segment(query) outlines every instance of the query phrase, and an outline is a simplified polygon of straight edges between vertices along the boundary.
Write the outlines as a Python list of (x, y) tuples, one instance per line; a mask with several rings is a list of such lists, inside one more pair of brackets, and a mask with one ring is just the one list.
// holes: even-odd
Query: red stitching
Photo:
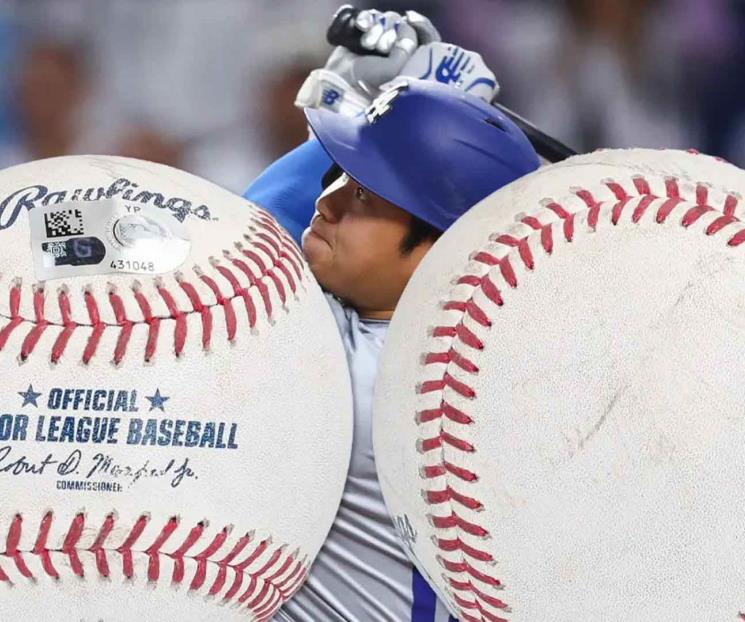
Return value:
[(704, 205), (700, 205), (690, 209), (683, 218), (681, 222), (682, 226), (687, 228), (696, 222), (700, 217), (709, 212), (715, 210), (708, 206)]
[(478, 286), (479, 277), (472, 275), (465, 275), (458, 278), (456, 282), (459, 285), (464, 284), (474, 286)]
[(673, 198), (677, 199), (681, 198), (680, 189), (677, 182), (676, 178), (666, 178), (665, 183), (666, 193), (669, 198)]
[(33, 351), (42, 335), (49, 323), (44, 319), (44, 291), (41, 287), (33, 291), (33, 304), (35, 320), (33, 328), (26, 336), (22, 344), (20, 356), (21, 360), (25, 361)]
[(485, 537), (489, 535), (488, 531), (482, 527), (473, 523), (467, 521), (455, 513), (451, 513), (449, 516), (443, 517), (429, 515), (428, 518), (431, 524), (438, 529), (445, 529), (458, 528), (465, 532), (478, 537)]
[[(242, 250), (243, 255), (253, 260), (259, 268), (261, 276), (257, 277), (245, 261), (237, 258), (232, 259), (233, 265), (248, 278), (250, 284), (259, 289), (266, 308), (265, 285), (261, 284), (261, 278), (266, 272), (263, 262), (259, 256), (251, 251), (247, 250)], [(255, 322), (255, 307), (251, 301), (249, 316), (251, 321)]]
[(441, 430), (437, 436), (429, 438), (423, 438), (418, 440), (417, 448), (420, 453), (426, 453), (433, 450), (441, 448), (445, 444), (466, 453), (472, 453), (474, 449), (473, 445), (448, 433)]
[[(468, 612), (462, 610), (461, 618), (469, 622), (508, 622), (507, 619), (493, 614), (483, 607), (479, 598), (477, 598), (473, 601), (469, 601), (461, 597), (455, 592), (454, 598), (459, 606), (465, 609), (475, 609), (479, 613), (478, 617), (471, 616)], [(469, 583), (469, 589), (476, 595), (476, 589)], [(503, 602), (501, 607), (509, 612), (509, 608)]]
[[(543, 202), (543, 214), (524, 217), (519, 222), (531, 231), (522, 238), (507, 234), (493, 234), (488, 240), (502, 246), (502, 252), (492, 247), (473, 253), (471, 260), (485, 267), (484, 275), (466, 274), (456, 279), (454, 284), (471, 286), (471, 294), (442, 304), (443, 311), (457, 314), (450, 326), (438, 326), (431, 330), (430, 337), (449, 340), (436, 343), (438, 349), (422, 354), (423, 365), (442, 365), (441, 375), (422, 382), (415, 387), (418, 394), (430, 396), (440, 394), (439, 406), (418, 411), (415, 419), (420, 428), (416, 451), (429, 457), (419, 471), (423, 482), (422, 495), (426, 503), (438, 508), (449, 507), (449, 514), (427, 516), (437, 535), (432, 540), (442, 553), (436, 557), (443, 568), (461, 619), (473, 622), (508, 622), (501, 614), (510, 610), (502, 599), (484, 591), (483, 585), (492, 590), (503, 590), (503, 585), (498, 578), (475, 567), (470, 560), (492, 565), (495, 561), (489, 552), (464, 541), (459, 534), (488, 539), (490, 534), (486, 527), (462, 515), (460, 507), (477, 512), (484, 508), (480, 500), (457, 489), (478, 480), (478, 473), (446, 458), (446, 448), (468, 453), (477, 451), (474, 445), (454, 432), (458, 427), (444, 428), (445, 420), (456, 426), (473, 424), (472, 416), (445, 401), (446, 391), (453, 391), (461, 397), (473, 399), (476, 395), (471, 383), (456, 379), (449, 371), (456, 368), (472, 376), (479, 373), (478, 365), (458, 352), (463, 348), (481, 350), (485, 348), (484, 340), (473, 330), (488, 330), (491, 325), (490, 313), (476, 302), (474, 294), (478, 293), (500, 308), (504, 303), (497, 281), (501, 278), (511, 289), (518, 286), (511, 261), (519, 261), (526, 270), (533, 270), (535, 264), (530, 239), (539, 237), (542, 250), (549, 256), (554, 249), (554, 234), (561, 233), (566, 244), (573, 242), (577, 214), (583, 212), (590, 232), (596, 230), (604, 204), (587, 189), (575, 189), (574, 193), (586, 207), (580, 212), (571, 213), (553, 200)], [(721, 210), (709, 205), (709, 189), (703, 184), (697, 184), (692, 198), (681, 197), (681, 185), (673, 178), (665, 180), (665, 197), (654, 196), (648, 179), (638, 176), (633, 179), (636, 197), (614, 181), (605, 182), (615, 200), (609, 204), (607, 214), (612, 225), (618, 225), (625, 212), (631, 211), (631, 222), (637, 224), (654, 205), (653, 221), (658, 224), (669, 222), (673, 214), (683, 212), (678, 224), (687, 229), (707, 214), (718, 213), (703, 230), (706, 236), (716, 235), (730, 225), (743, 224), (733, 213), (738, 199), (729, 193)], [(733, 247), (745, 244), (745, 226), (727, 235), (727, 245)], [(458, 559), (454, 560), (442, 554), (455, 555)]]
[[(709, 186), (703, 182), (696, 182), (692, 196), (684, 196), (679, 179), (674, 177), (669, 177), (664, 179), (665, 192), (664, 196), (671, 199), (681, 199), (694, 203), (700, 207), (708, 207), (722, 212), (727, 216), (733, 216), (741, 200), (737, 195), (731, 192), (725, 193), (725, 198), (721, 207), (709, 205), (710, 193)], [(631, 178), (635, 192), (630, 194), (618, 181), (612, 180), (605, 181), (605, 185), (619, 201), (641, 195), (656, 198), (663, 198), (653, 192), (650, 181), (642, 175), (636, 175)], [(589, 205), (589, 201), (594, 201), (588, 190), (574, 191), (577, 196)]]
[(89, 290), (85, 290), (84, 296), (86, 307), (92, 329), (87, 342), (83, 355), (83, 363), (88, 364), (94, 355), (100, 341), (102, 334), (105, 329), (105, 325), (101, 322), (97, 302)]
[(223, 307), (228, 341), (233, 343), (237, 327), (235, 313), (232, 304), (232, 299), (224, 296), (215, 280), (209, 276), (201, 273), (199, 277), (210, 289), (215, 297), (217, 304)]
[(734, 213), (739, 201), (738, 198), (732, 195), (728, 195), (725, 201), (724, 207), (723, 211), (725, 215), (730, 216), (734, 216)]
[(0, 331), (0, 350), (3, 349), (12, 332), (24, 321), (19, 312), (21, 292), (19, 284), (16, 281), (11, 288), (9, 294), (9, 304), (10, 316), (8, 324)]
[(507, 604), (500, 599), (490, 596), (479, 590), (469, 582), (461, 582), (451, 578), (449, 581), (450, 585), (456, 589), (462, 591), (469, 591), (477, 595), (480, 599), (496, 608), (507, 610), (508, 608)]
[(453, 562), (443, 557), (439, 557), (438, 561), (447, 571), (453, 574), (467, 574), (482, 583), (496, 589), (503, 589), (502, 583), (496, 578), (490, 575), (481, 572), (470, 564), (465, 560), (458, 562)]
[[(499, 243), (518, 248), (521, 260), (531, 271), (534, 267), (534, 261), (532, 252), (525, 238), (519, 240), (509, 235), (500, 235), (494, 240)], [(561, 212), (555, 212), (558, 214), (566, 214), (562, 207)], [(553, 202), (552, 206), (560, 207)], [(567, 214), (561, 217), (568, 217), (571, 215)]]
[(167, 307), (171, 317), (175, 320), (174, 334), (173, 338), (174, 344), (174, 352), (175, 356), (179, 357), (183, 350), (187, 335), (187, 331), (186, 314), (178, 308), (176, 303), (171, 293), (164, 286), (158, 285), (157, 290)]
[[(126, 350), (135, 324), (127, 318), (125, 306), (121, 298), (113, 289), (109, 294), (109, 300), (118, 325), (122, 327), (116, 343), (113, 360), (115, 365), (120, 364), (126, 354)], [(64, 350), (63, 346), (56, 360), (58, 360)], [(72, 329), (68, 333), (72, 335)]]
[(660, 209), (657, 211), (656, 218), (656, 222), (660, 224), (664, 223), (668, 217), (676, 207), (684, 201), (682, 199), (675, 197), (677, 198), (672, 198), (664, 202)]
[(428, 365), (442, 363), (453, 363), (465, 371), (471, 373), (478, 373), (479, 369), (473, 362), (452, 348), (445, 352), (428, 353), (424, 360), (424, 365)]
[[(291, 238), (276, 225), (270, 216), (261, 213), (251, 221), (250, 234), (244, 236), (249, 246), (236, 245), (243, 257), (250, 260), (261, 272), (257, 276), (243, 259), (230, 257), (226, 252), (227, 264), (210, 261), (214, 273), (224, 279), (231, 294), (226, 296), (223, 289), (213, 277), (194, 268), (197, 278), (212, 294), (214, 302), (204, 302), (196, 285), (187, 281), (180, 272), (174, 275), (180, 289), (173, 291), (160, 279), (153, 280), (155, 290), (165, 306), (166, 312), (154, 313), (151, 303), (137, 284), (122, 292), (110, 290), (106, 299), (98, 299), (93, 290), (84, 290), (82, 294), (87, 316), (85, 320), (73, 319), (70, 290), (65, 287), (59, 288), (56, 298), (61, 320), (52, 321), (46, 313), (46, 291), (40, 286), (32, 290), (33, 317), (22, 317), (20, 310), (23, 293), (20, 281), (12, 281), (8, 296), (8, 313), (0, 316), (5, 322), (0, 328), (0, 351), (6, 347), (13, 333), (23, 325), (29, 326), (20, 344), (19, 359), (23, 361), (36, 352), (40, 341), (47, 330), (58, 330), (49, 354), (51, 364), (57, 364), (63, 357), (75, 331), (85, 331), (85, 344), (81, 359), (87, 365), (97, 353), (105, 330), (115, 328), (119, 331), (111, 361), (118, 366), (127, 356), (132, 334), (137, 325), (147, 326), (147, 338), (143, 358), (147, 363), (155, 357), (159, 346), (169, 343), (175, 356), (182, 356), (189, 330), (188, 316), (194, 313), (201, 316), (201, 341), (203, 350), (209, 350), (212, 340), (215, 309), (222, 308), (229, 342), (235, 339), (239, 326), (233, 302), (238, 298), (243, 301), (250, 329), (254, 329), (259, 321), (252, 295), (258, 290), (267, 320), (271, 322), (273, 313), (270, 284), (285, 309), (289, 290), (294, 296), (303, 278), (304, 263), (300, 252)], [(142, 319), (128, 318), (123, 295), (133, 297), (142, 314)], [(102, 305), (107, 299), (114, 321), (103, 321)], [(173, 322), (173, 331), (167, 340), (159, 337), (167, 322)], [(182, 291), (192, 308), (181, 309), (177, 301)], [(242, 286), (240, 276), (248, 279), (248, 286)], [(264, 253), (269, 260), (262, 259), (259, 252)]]
[(616, 226), (620, 220), (624, 209), (630, 200), (630, 197), (629, 197), (622, 200), (615, 204), (612, 211), (611, 216), (611, 221), (614, 226)]
[[(483, 562), (489, 562), (493, 561), (493, 557), (489, 553), (475, 548), (468, 545), (458, 537), (454, 538), (435, 538), (433, 540), (439, 549), (446, 552), (461, 551), (471, 558)], [(481, 507), (480, 503), (479, 505), (475, 507)]]
[[(293, 269), (298, 280), (301, 280), (301, 267), (303, 263), (302, 257), (298, 248), (291, 238), (283, 231), (281, 231), (271, 217), (267, 216), (262, 216), (254, 222), (255, 226), (274, 237), (275, 243), (275, 249), (279, 245), (279, 257), (286, 260)], [(291, 289), (294, 293), (296, 289), (294, 281), (283, 263), (278, 263), (280, 270), (284, 272), (290, 284)]]
[(443, 461), (440, 465), (423, 466), (420, 472), (424, 479), (428, 479), (438, 477), (444, 475), (448, 472), (462, 480), (467, 481), (476, 481), (478, 478), (476, 474), (470, 470), (459, 467), (447, 461)]
[(696, 202), (698, 206), (708, 206), (708, 188), (704, 184), (700, 183), (696, 187)]
[[(13, 563), (21, 577), (30, 581), (37, 581), (26, 562), (26, 556), (39, 557), (44, 574), (55, 580), (60, 580), (60, 574), (52, 562), (52, 553), (62, 553), (66, 558), (69, 569), (73, 575), (83, 578), (87, 571), (93, 570), (106, 579), (110, 576), (110, 566), (119, 556), (124, 576), (131, 580), (134, 576), (133, 555), (138, 554), (148, 555), (147, 581), (151, 582), (162, 581), (161, 563), (167, 558), (174, 562), (174, 569), (170, 579), (173, 584), (182, 584), (185, 579), (185, 559), (196, 560), (197, 568), (187, 590), (193, 592), (206, 587), (208, 563), (216, 565), (219, 570), (208, 591), (210, 597), (219, 594), (227, 583), (228, 574), (234, 574), (233, 584), (221, 599), (222, 604), (241, 604), (247, 613), (251, 613), (258, 619), (269, 619), (302, 583), (308, 570), (308, 558), (298, 559), (298, 550), (287, 555), (285, 544), (274, 548), (270, 537), (257, 544), (246, 558), (237, 564), (233, 560), (247, 549), (253, 539), (252, 533), (238, 539), (230, 553), (222, 559), (213, 558), (229, 538), (230, 528), (223, 528), (201, 552), (189, 554), (206, 529), (204, 521), (196, 524), (175, 551), (168, 553), (161, 550), (179, 527), (179, 518), (171, 517), (150, 545), (138, 551), (134, 548), (151, 520), (144, 514), (135, 521), (121, 546), (115, 549), (106, 546), (106, 541), (116, 526), (116, 518), (111, 514), (105, 518), (92, 545), (84, 550), (78, 545), (85, 530), (90, 528), (83, 513), (74, 516), (64, 536), (60, 549), (49, 549), (47, 545), (48, 536), (55, 518), (52, 512), (48, 512), (41, 521), (34, 547), (29, 551), (22, 551), (19, 547), (24, 525), (24, 518), (19, 513), (13, 517), (5, 539), (5, 550), (0, 553), (0, 560), (6, 559)], [(95, 558), (95, 569), (85, 567), (79, 554), (83, 551), (93, 553)], [(0, 582), (14, 584), (0, 564)], [(259, 562), (264, 554), (268, 554), (257, 569), (247, 570), (254, 562)], [(240, 591), (247, 577), (249, 581), (246, 590)]]
[(482, 251), (474, 254), (473, 260), (484, 264), (488, 266), (494, 266), (499, 264), (499, 260), (495, 257), (489, 253)]
[(199, 313), (201, 317), (202, 329), (202, 347), (205, 351), (209, 349), (211, 341), (213, 317), (211, 307), (204, 305), (196, 289), (192, 284), (182, 280), (181, 276), (177, 275), (177, 282), (188, 298), (193, 307), (195, 313)]
[(639, 202), (634, 210), (632, 217), (632, 222), (638, 223), (645, 213), (648, 208), (656, 199), (656, 197), (649, 195), (647, 195)]
[(745, 240), (745, 230), (740, 230), (737, 234), (733, 235), (731, 239), (727, 242), (728, 246), (735, 247), (741, 245)]
[(461, 342), (473, 349), (480, 350), (484, 350), (484, 344), (473, 332), (461, 323), (455, 326), (455, 334)]
[(110, 577), (110, 569), (108, 564), (108, 560), (104, 543), (115, 526), (115, 522), (112, 515), (108, 515), (105, 520), (93, 544), (89, 550), (94, 553), (96, 561), (96, 567), (99, 573), (105, 578)]
[(469, 387), (466, 384), (459, 381), (446, 372), (441, 380), (432, 380), (423, 382), (417, 389), (419, 393), (440, 392), (446, 387), (450, 388), (464, 397), (471, 399), (475, 398), (475, 392)]
[(484, 507), (481, 502), (475, 498), (464, 495), (458, 492), (449, 486), (440, 490), (427, 490), (423, 491), (425, 500), (432, 505), (442, 504), (446, 503), (451, 504), (454, 502), (471, 510), (480, 510)]
[(160, 327), (160, 318), (153, 316), (150, 304), (146, 297), (137, 289), (133, 289), (134, 298), (140, 308), (144, 319), (144, 323), (148, 326), (148, 335), (145, 348), (145, 361), (150, 362), (154, 354), (157, 345), (157, 341)]
[[(586, 189), (575, 190), (575, 195), (583, 201), (588, 208), (592, 209), (600, 205), (600, 204), (594, 197), (590, 191)], [(622, 200), (625, 198), (626, 194), (623, 188), (609, 181), (608, 185), (609, 189), (615, 194), (618, 200)], [(618, 194), (618, 189), (620, 189), (620, 194)]]
[(521, 222), (526, 225), (534, 229), (538, 230), (542, 229), (542, 223), (536, 218), (532, 216), (527, 216), (522, 218)]
[(432, 331), (432, 337), (454, 337), (455, 335), (456, 329), (453, 325), (453, 327), (441, 326), (443, 327), (435, 327)]
[(473, 419), (444, 400), (441, 402), (440, 409), (443, 416), (450, 420), (460, 424), (468, 425), (473, 423)]

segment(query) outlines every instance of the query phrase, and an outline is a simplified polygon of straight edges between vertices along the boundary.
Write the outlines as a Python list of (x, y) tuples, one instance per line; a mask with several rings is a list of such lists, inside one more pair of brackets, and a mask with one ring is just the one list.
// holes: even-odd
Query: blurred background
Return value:
[[(0, 145), (0, 167), (55, 155), (89, 153), (121, 154), (171, 164), (202, 176), (235, 191), (242, 191), (268, 163), (306, 138), (303, 114), (293, 106), (295, 93), (310, 70), (323, 64), (329, 51), (324, 33), (339, 0), (0, 0)], [(740, 72), (745, 66), (745, 2), (734, 0), (385, 0), (359, 3), (355, 6), (397, 10), (416, 9), (430, 17), (445, 39), (480, 52), (502, 83), (501, 100), (549, 133), (582, 152), (601, 147), (693, 147), (745, 166), (745, 83)]]

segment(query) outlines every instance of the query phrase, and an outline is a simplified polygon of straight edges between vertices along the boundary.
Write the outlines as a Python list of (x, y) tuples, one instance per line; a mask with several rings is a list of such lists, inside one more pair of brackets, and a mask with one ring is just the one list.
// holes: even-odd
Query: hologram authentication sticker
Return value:
[(192, 247), (187, 227), (156, 207), (116, 198), (93, 201), (65, 202), (36, 208), (29, 211), (32, 251), (36, 276), (40, 280), (56, 279), (77, 276), (123, 273), (156, 275), (176, 270), (187, 258)]

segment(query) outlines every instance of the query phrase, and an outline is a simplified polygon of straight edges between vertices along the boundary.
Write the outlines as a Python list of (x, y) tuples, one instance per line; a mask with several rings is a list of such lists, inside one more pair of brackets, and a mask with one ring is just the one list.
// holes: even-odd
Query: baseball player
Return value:
[[(298, 95), (315, 138), (273, 164), (244, 195), (270, 212), (302, 243), (304, 254), (315, 276), (326, 292), (346, 349), (353, 388), (355, 415), (353, 450), (347, 482), (336, 520), (304, 586), (274, 619), (284, 622), (443, 622), (453, 619), (407, 558), (402, 543), (408, 525), (394, 525), (386, 509), (377, 479), (372, 444), (372, 400), (377, 364), (389, 322), (408, 279), (441, 233), (471, 206), (500, 187), (537, 168), (540, 161), (525, 135), (497, 110), (466, 90), (468, 84), (485, 87), (484, 99), (489, 99), (496, 89), (494, 77), (477, 54), (444, 44), (437, 63), (448, 63), (453, 72), (430, 67), (431, 80), (405, 79), (371, 101), (384, 84), (402, 73), (417, 48), (440, 38), (430, 23), (420, 15), (370, 12), (362, 13), (363, 44), (379, 54), (361, 57), (339, 47), (324, 68), (313, 73)], [(438, 83), (437, 76), (451, 76), (469, 63), (477, 69), (455, 83), (459, 88)]]

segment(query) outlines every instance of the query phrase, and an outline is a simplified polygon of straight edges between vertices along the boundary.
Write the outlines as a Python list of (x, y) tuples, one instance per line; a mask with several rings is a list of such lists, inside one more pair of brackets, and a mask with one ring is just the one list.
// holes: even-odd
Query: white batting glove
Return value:
[(479, 53), (467, 50), (452, 44), (435, 41), (428, 45), (420, 46), (402, 70), (400, 75), (450, 84), (490, 103), (498, 95), (499, 85), (493, 72), (487, 67)]
[[(381, 86), (389, 82), (399, 75), (418, 47), (421, 35), (425, 40), (434, 40), (440, 37), (429, 20), (413, 12), (407, 13), (407, 18), (397, 13), (368, 10), (360, 12), (356, 19), (356, 27), (363, 32), (360, 43), (366, 49), (375, 54), (365, 56), (357, 55), (343, 47), (335, 48), (324, 67), (313, 71), (306, 80), (297, 95), (295, 105), (299, 107), (323, 108), (349, 116), (355, 116), (365, 109), (382, 91)], [(415, 24), (407, 22), (410, 13)]]
[(423, 15), (415, 11), (406, 11), (405, 18), (406, 22), (414, 28), (417, 34), (419, 45), (422, 46), (441, 41), (440, 34), (429, 19)]
[(403, 20), (403, 16), (398, 13), (391, 11), (383, 13), (373, 9), (360, 12), (355, 21), (356, 27), (364, 33), (360, 39), (360, 43), (362, 47), (372, 52), (376, 52), (382, 55), (388, 55), (396, 42), (398, 26)]

